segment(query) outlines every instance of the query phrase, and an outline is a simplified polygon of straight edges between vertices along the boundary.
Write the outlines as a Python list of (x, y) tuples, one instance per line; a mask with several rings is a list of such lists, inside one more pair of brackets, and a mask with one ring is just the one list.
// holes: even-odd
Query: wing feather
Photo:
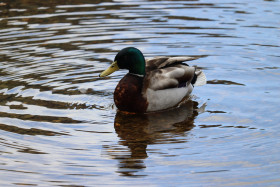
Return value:
[(157, 69), (149, 72), (145, 77), (146, 80), (144, 82), (148, 84), (144, 87), (148, 87), (154, 90), (160, 90), (174, 88), (178, 88), (181, 83), (185, 83), (186, 85), (190, 84), (193, 78), (195, 71), (195, 67), (191, 67), (186, 65), (180, 64), (176, 64), (176, 65), (160, 69)]
[(147, 71), (151, 71), (157, 69), (163, 68), (171, 65), (181, 63), (187, 61), (194, 60), (200, 57), (192, 57), (186, 56), (182, 56), (180, 57), (157, 57), (150, 59), (146, 61), (146, 67)]

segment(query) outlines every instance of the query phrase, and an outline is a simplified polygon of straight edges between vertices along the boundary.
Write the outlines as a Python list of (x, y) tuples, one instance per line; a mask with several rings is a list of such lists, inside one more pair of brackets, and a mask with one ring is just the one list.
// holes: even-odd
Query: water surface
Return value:
[[(90, 186), (98, 185), (173, 186), (280, 186), (280, 140), (279, 136), (280, 126), (279, 114), (280, 94), (280, 31), (280, 2), (271, 0), (244, 1), (230, 0), (225, 2), (205, 0), (173, 1), (80, 1), (76, 0), (60, 2), (15, 0), (16, 1), (0, 1), (0, 185), (65, 186), (69, 185)], [(190, 99), (179, 108), (169, 111), (145, 115), (129, 115), (118, 112), (113, 102), (114, 88), (126, 71), (120, 71), (107, 78), (101, 79), (97, 75), (110, 64), (119, 50), (129, 46), (138, 47), (147, 57), (166, 55), (186, 55), (200, 57), (188, 63), (203, 69), (208, 78), (208, 84), (202, 87), (195, 88)]]

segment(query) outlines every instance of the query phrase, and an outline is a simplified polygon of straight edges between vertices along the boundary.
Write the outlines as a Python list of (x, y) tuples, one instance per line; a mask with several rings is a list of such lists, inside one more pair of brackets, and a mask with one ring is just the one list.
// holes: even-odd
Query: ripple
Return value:
[[(279, 140), (279, 117), (277, 112), (279, 107), (279, 59), (279, 1), (240, 2), (233, 0), (225, 2), (213, 1), (111, 1), (67, 0), (62, 3), (55, 1), (25, 2), (16, 0), (0, 3), (0, 129), (1, 133), (0, 144), (1, 150), (0, 177), (2, 185), (91, 186), (109, 184), (122, 186), (129, 184), (146, 185), (164, 185), (183, 186), (187, 183), (192, 186), (203, 186), (248, 185), (260, 184), (274, 186), (278, 184), (279, 150), (270, 147), (277, 147)], [(195, 88), (190, 101), (180, 108), (165, 112), (147, 115), (129, 115), (118, 112), (113, 102), (113, 94), (116, 84), (127, 71), (120, 71), (105, 79), (98, 79), (98, 74), (111, 63), (119, 49), (133, 45), (143, 51), (145, 57), (186, 55), (199, 57), (188, 63), (203, 69), (209, 79), (206, 86)]]

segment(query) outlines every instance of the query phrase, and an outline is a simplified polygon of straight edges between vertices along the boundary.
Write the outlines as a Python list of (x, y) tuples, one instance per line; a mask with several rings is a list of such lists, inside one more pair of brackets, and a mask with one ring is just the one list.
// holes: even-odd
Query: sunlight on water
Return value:
[[(279, 121), (280, 88), (279, 84), (280, 68), (280, 37), (279, 32), (280, 4), (277, 0), (239, 1), (232, 0), (226, 2), (205, 0), (173, 1), (110, 1), (65, 1), (61, 2), (47, 1), (30, 1), (17, 0), (0, 2), (0, 184), (4, 186), (18, 185), (51, 186), (75, 185), (80, 186), (110, 185), (157, 186), (224, 186), (276, 186), (280, 184), (279, 172), (280, 166)], [(111, 63), (119, 50), (129, 46), (138, 47), (146, 57), (187, 55), (199, 58), (188, 63), (203, 69), (208, 79), (208, 84), (194, 89), (191, 99), (175, 109), (146, 115), (127, 114), (117, 111), (113, 101), (113, 92), (118, 81), (125, 75), (126, 71), (117, 72), (102, 80), (97, 76)]]

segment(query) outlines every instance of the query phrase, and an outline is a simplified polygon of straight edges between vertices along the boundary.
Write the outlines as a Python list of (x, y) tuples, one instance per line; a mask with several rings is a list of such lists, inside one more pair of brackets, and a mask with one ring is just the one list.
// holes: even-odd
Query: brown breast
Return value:
[(138, 76), (134, 75), (128, 73), (128, 74), (123, 77), (118, 84), (115, 90), (114, 95), (114, 101), (118, 109), (122, 111), (132, 112), (141, 113), (146, 112), (148, 104), (147, 101), (142, 95), (141, 90), (142, 92), (143, 82), (143, 78)]

